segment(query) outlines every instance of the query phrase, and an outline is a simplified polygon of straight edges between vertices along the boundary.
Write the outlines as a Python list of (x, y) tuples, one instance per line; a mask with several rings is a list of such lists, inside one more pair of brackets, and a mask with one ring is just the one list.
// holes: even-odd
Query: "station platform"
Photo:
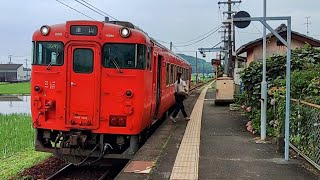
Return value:
[(197, 90), (184, 102), (187, 113), (191, 114), (191, 118), (190, 122), (184, 121), (182, 117), (175, 123), (171, 122), (168, 118), (138, 152), (117, 177), (116, 179), (121, 179), (139, 180), (143, 179), (158, 180), (190, 180), (203, 179), (207, 180), (224, 179), (275, 179), (292, 180), (299, 179), (313, 180), (320, 179), (320, 175), (318, 171), (314, 170), (307, 162), (298, 157), (285, 161), (283, 154), (276, 153), (276, 145), (269, 143), (262, 143), (257, 141), (258, 137), (253, 135), (246, 131), (246, 124), (248, 119), (239, 112), (229, 111), (228, 106), (214, 106), (214, 92), (210, 84), (202, 88)]

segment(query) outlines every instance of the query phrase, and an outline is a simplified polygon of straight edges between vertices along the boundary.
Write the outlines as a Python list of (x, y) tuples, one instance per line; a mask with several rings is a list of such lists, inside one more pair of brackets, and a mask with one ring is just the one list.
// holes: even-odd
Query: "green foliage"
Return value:
[[(204, 71), (204, 73), (209, 73), (213, 72), (213, 69), (216, 69), (210, 64), (212, 63), (207, 62), (203, 59), (198, 58), (198, 64), (197, 62), (198, 68), (198, 73), (203, 73), (203, 69)], [(195, 73), (196, 67), (196, 59), (195, 57), (183, 54), (177, 54), (181, 57), (186, 60), (191, 64), (192, 68), (192, 72)]]
[(0, 159), (5, 158), (17, 152), (19, 152), (29, 148), (32, 148), (34, 144), (34, 130), (32, 126), (31, 119), (32, 118), (28, 115), (14, 114), (10, 115), (0, 115)]
[(14, 156), (11, 156), (7, 158), (0, 159), (0, 179), (20, 179), (23, 177), (19, 177), (17, 174), (21, 173), (24, 169), (29, 168), (38, 163), (46, 159), (52, 155), (48, 153), (38, 152), (37, 152), (32, 148), (30, 149), (26, 149), (25, 151), (16, 153)]
[(0, 84), (0, 94), (30, 94), (30, 82), (26, 82), (24, 83), (13, 83), (7, 84), (9, 83), (4, 84)]
[[(291, 94), (293, 98), (302, 99), (307, 100), (312, 103), (316, 103), (320, 102), (319, 94), (320, 92), (320, 50), (312, 47), (306, 44), (303, 48), (299, 48), (292, 51), (291, 68), (292, 72), (291, 83)], [(262, 61), (254, 61), (245, 69), (240, 73), (245, 92), (245, 99), (244, 106), (252, 106), (252, 112), (257, 112), (260, 111), (260, 104), (262, 73)], [(282, 87), (281, 92), (285, 89), (286, 55), (275, 55), (267, 59), (267, 77), (266, 75), (269, 91), (273, 87)], [(255, 115), (250, 115), (249, 118), (256, 123), (255, 129), (260, 130), (260, 113), (255, 113)], [(271, 122), (268, 128), (273, 127), (275, 121), (273, 116), (274, 112), (268, 110), (268, 112), (271, 116), (268, 115), (268, 122)], [(269, 134), (278, 135), (271, 130)], [(269, 104), (270, 98), (268, 101), (268, 109), (272, 108)], [(281, 90), (276, 88), (276, 91)], [(272, 90), (271, 96), (274, 92)]]
[(22, 172), (26, 168), (28, 168), (50, 156), (50, 154), (38, 152), (34, 151), (34, 130), (32, 127), (31, 118), (29, 115), (17, 114), (10, 115), (0, 115), (0, 177), (4, 179), (8, 179), (16, 174)]

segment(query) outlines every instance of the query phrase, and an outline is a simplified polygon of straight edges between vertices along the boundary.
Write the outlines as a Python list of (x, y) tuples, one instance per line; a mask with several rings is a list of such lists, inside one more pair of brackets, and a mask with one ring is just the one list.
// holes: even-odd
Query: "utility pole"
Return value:
[(309, 17), (306, 17), (307, 22), (304, 24), (306, 24), (307, 32), (307, 36), (309, 36), (309, 25), (312, 23), (308, 20), (312, 17), (311, 16), (307, 16)]
[(204, 81), (204, 62), (203, 65), (203, 71), (202, 69), (203, 73), (203, 83)]
[(9, 57), (9, 64), (12, 64), (12, 55), (7, 56)]
[(198, 69), (197, 60), (198, 62), (197, 55), (197, 50), (196, 52), (196, 84), (198, 81)]
[(232, 17), (232, 14), (236, 12), (232, 11), (232, 5), (237, 3), (241, 3), (243, 1), (235, 1), (229, 0), (225, 2), (218, 2), (218, 5), (223, 4), (227, 4), (228, 6), (228, 11), (224, 13), (228, 14), (227, 21), (226, 20), (228, 36), (227, 45), (226, 44), (228, 52), (229, 53), (226, 53), (227, 58), (224, 58), (229, 61), (225, 62), (225, 73), (230, 74), (230, 66), (232, 62), (233, 54), (232, 56), (233, 49), (232, 32), (232, 30), (233, 32), (231, 24), (232, 25), (231, 21)]
[(26, 76), (27, 80), (29, 76), (28, 71), (28, 63), (27, 65), (28, 59), (27, 58), (25, 59), (26, 65), (26, 74), (27, 78)]
[(174, 43), (170, 42), (170, 51), (172, 51), (173, 44)]

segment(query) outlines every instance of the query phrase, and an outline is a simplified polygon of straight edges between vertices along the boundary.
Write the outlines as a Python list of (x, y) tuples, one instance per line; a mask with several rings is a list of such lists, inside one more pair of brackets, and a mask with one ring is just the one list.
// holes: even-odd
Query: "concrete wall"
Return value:
[[(267, 38), (267, 58), (273, 55), (282, 55), (286, 53), (287, 51), (287, 50), (286, 46), (277, 46), (277, 38), (274, 37), (268, 40)], [(263, 56), (263, 52), (262, 41), (261, 44), (252, 48), (247, 51), (247, 66), (252, 62), (255, 60), (262, 60)], [(292, 39), (291, 45), (291, 49), (295, 49), (299, 47), (303, 47), (305, 43), (301, 41), (294, 39)]]

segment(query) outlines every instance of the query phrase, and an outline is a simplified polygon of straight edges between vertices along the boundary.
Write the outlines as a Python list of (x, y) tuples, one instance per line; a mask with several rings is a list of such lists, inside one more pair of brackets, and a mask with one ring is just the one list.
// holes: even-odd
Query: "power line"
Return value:
[(220, 24), (219, 27), (212, 32), (206, 36), (204, 37), (199, 40), (189, 44), (177, 46), (175, 47), (185, 47), (193, 45), (202, 41), (209, 37), (216, 32), (221, 28)]
[(83, 15), (93, 20), (96, 20), (97, 22), (97, 20), (81, 12), (66, 4), (58, 0), (56, 0), (56, 1), (65, 6)]
[(216, 27), (205, 33), (201, 35), (196, 38), (192, 39), (188, 41), (182, 42), (176, 42), (173, 44), (184, 44), (192, 42), (198, 40), (200, 38), (201, 38), (206, 35), (210, 33), (215, 30), (216, 30), (216, 28), (220, 27), (220, 25)]
[(167, 44), (170, 44), (170, 42), (163, 41), (158, 39), (155, 39), (156, 41)]
[(117, 21), (120, 21), (109, 14), (96, 7), (84, 0), (80, 0), (85, 3), (91, 7), (106, 15), (113, 19)]
[(95, 12), (104, 17), (105, 15), (101, 13), (94, 9), (93, 9), (87, 5), (77, 0), (74, 0), (77, 2), (82, 5)]

